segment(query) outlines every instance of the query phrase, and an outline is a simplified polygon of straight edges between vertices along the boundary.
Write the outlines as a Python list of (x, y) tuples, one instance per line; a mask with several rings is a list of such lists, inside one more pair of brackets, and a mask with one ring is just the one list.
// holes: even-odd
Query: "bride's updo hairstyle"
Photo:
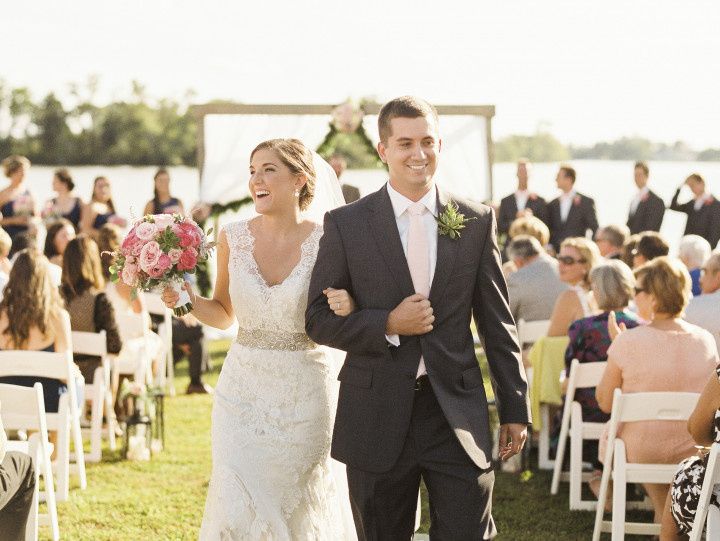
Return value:
[(260, 143), (252, 152), (250, 158), (252, 161), (254, 154), (260, 150), (271, 150), (276, 153), (285, 166), (288, 167), (293, 175), (303, 175), (306, 179), (306, 184), (302, 187), (299, 197), (299, 204), (300, 210), (306, 210), (314, 197), (316, 173), (313, 163), (313, 154), (299, 139), (272, 139)]

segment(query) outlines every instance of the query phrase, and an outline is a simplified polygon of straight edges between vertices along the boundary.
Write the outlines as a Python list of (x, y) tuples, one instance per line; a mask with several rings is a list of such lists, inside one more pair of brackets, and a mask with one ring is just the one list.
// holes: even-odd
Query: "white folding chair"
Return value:
[[(600, 541), (601, 531), (610, 532), (613, 541), (623, 540), (625, 533), (641, 535), (659, 535), (661, 525), (652, 523), (625, 522), (626, 500), (626, 487), (628, 483), (670, 484), (677, 470), (677, 464), (650, 464), (628, 463), (624, 441), (617, 435), (621, 423), (645, 421), (687, 421), (695, 407), (699, 397), (699, 393), (675, 392), (655, 392), (623, 394), (619, 389), (615, 389), (599, 497), (597, 505), (593, 537), (593, 541)], [(611, 475), (613, 480), (612, 521), (604, 521), (603, 516)], [(662, 441), (655, 444), (662, 445)]]
[(710, 505), (710, 500), (715, 487), (720, 481), (720, 444), (714, 443), (711, 448), (709, 453), (707, 466), (696, 512), (692, 530), (689, 537), (689, 541), (701, 541), (703, 530), (707, 525), (706, 539), (711, 540), (720, 539), (720, 510), (715, 506)]
[(111, 367), (107, 352), (106, 332), (93, 333), (89, 332), (73, 331), (72, 335), (73, 353), (100, 357), (102, 365), (95, 370), (92, 384), (85, 384), (85, 392), (86, 398), (90, 398), (91, 404), (90, 436), (91, 452), (85, 454), (85, 462), (100, 462), (102, 458), (102, 424), (103, 414), (105, 415), (107, 428), (106, 433), (110, 449), (114, 451), (116, 447), (115, 432), (116, 422), (114, 413), (111, 389)]
[[(38, 524), (50, 526), (53, 541), (59, 540), (59, 531), (55, 493), (50, 457), (52, 452), (48, 437), (47, 420), (45, 411), (42, 387), (41, 383), (36, 383), (33, 388), (6, 384), (0, 384), (0, 401), (2, 405), (0, 415), (4, 429), (17, 430), (30, 430), (37, 431), (26, 441), (8, 441), (7, 450), (19, 451), (32, 456), (35, 473), (35, 490), (32, 509), (26, 530), (26, 541), (38, 539)], [(44, 496), (48, 513), (38, 515), (40, 475), (44, 478)]]
[(165, 389), (166, 385), (170, 396), (175, 396), (174, 377), (174, 362), (172, 350), (172, 312), (164, 303), (159, 295), (155, 293), (144, 293), (144, 299), (146, 308), (149, 314), (164, 317), (163, 321), (158, 327), (158, 333), (162, 340), (165, 348), (164, 365), (160, 367), (159, 374), (159, 385)]
[(572, 360), (563, 412), (561, 428), (554, 468), (551, 489), (551, 494), (556, 495), (563, 476), (562, 469), (567, 439), (570, 436), (570, 464), (569, 475), (570, 489), (569, 506), (570, 510), (594, 510), (597, 502), (593, 500), (582, 500), (581, 495), (582, 482), (588, 479), (588, 475), (583, 475), (582, 446), (584, 440), (600, 440), (605, 423), (589, 422), (583, 422), (581, 405), (574, 400), (576, 389), (593, 388), (601, 381), (607, 362), (580, 363), (576, 358)]
[[(547, 404), (540, 404), (540, 412), (542, 417), (541, 422), (541, 427), (538, 437), (538, 468), (544, 470), (552, 470), (554, 466), (554, 462), (549, 458), (550, 438), (550, 411)], [(541, 338), (547, 336), (550, 325), (550, 320), (545, 320), (527, 321), (520, 319), (517, 323), (518, 338), (521, 348), (533, 344)], [(531, 384), (533, 370), (530, 366), (526, 371), (529, 387)]]
[[(68, 391), (60, 396), (58, 413), (46, 412), (47, 426), (48, 430), (56, 430), (58, 434), (57, 443), (57, 482), (56, 501), (67, 501), (69, 494), (69, 476), (71, 468), (71, 458), (73, 462), (72, 469), (78, 476), (81, 489), (86, 489), (87, 485), (82, 436), (80, 424), (80, 410), (78, 406), (77, 392), (71, 352), (62, 353), (20, 350), (2, 350), (0, 354), (0, 376), (24, 376), (54, 378), (66, 382)], [(70, 454), (70, 443), (72, 439), (74, 454)]]
[(121, 375), (132, 376), (137, 383), (152, 383), (152, 361), (150, 357), (147, 342), (146, 332), (149, 332), (142, 314), (128, 313), (115, 313), (116, 322), (123, 342), (123, 350), (117, 356), (113, 356), (113, 377), (115, 381)]

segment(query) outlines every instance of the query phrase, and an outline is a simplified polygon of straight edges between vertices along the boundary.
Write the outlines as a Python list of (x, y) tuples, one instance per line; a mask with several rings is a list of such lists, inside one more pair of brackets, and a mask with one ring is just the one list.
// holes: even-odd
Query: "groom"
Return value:
[[(378, 153), (389, 169), (389, 182), (378, 191), (350, 205), (335, 209), (325, 216), (324, 231), (310, 285), (306, 322), (307, 334), (317, 343), (348, 351), (339, 378), (341, 382), (331, 455), (347, 465), (348, 488), (356, 527), (360, 540), (406, 540), (412, 538), (420, 479), (424, 480), (430, 497), (431, 539), (474, 540), (494, 538), (496, 531), (491, 514), (491, 500), (494, 478), (487, 401), (470, 328), (472, 314), (484, 344), (501, 424), (500, 455), (504, 460), (519, 452), (524, 443), (529, 416), (527, 389), (514, 322), (510, 313), (497, 245), (495, 219), (490, 207), (453, 198), (435, 186), (433, 179), (441, 146), (436, 109), (420, 98), (400, 97), (384, 105), (378, 118), (380, 138)], [(327, 288), (346, 289), (355, 300), (355, 310), (347, 317), (337, 317), (323, 292)], [(455, 204), (460, 215), (450, 219)], [(438, 226), (436, 216), (448, 226)]]

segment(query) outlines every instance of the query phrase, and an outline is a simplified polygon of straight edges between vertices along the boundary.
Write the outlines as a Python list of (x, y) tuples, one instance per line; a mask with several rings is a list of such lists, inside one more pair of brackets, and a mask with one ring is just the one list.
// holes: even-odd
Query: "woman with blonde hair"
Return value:
[(18, 234), (30, 232), (32, 224), (32, 219), (38, 215), (35, 201), (30, 191), (25, 184), (25, 178), (31, 162), (24, 156), (10, 156), (2, 161), (4, 175), (10, 180), (10, 184), (0, 192), (0, 224), (13, 240)]
[[(615, 339), (608, 350), (608, 364), (601, 381), (595, 390), (599, 408), (607, 413), (611, 412), (614, 390), (619, 387), (623, 393), (652, 392), (701, 392), (719, 360), (714, 339), (708, 331), (683, 321), (682, 315), (690, 296), (690, 278), (684, 266), (678, 261), (662, 255), (635, 270), (635, 302), (642, 313), (652, 314), (650, 323), (621, 332)], [(625, 443), (628, 462), (676, 464), (694, 451), (694, 442), (684, 422), (662, 421), (629, 423), (622, 426), (619, 433)], [(645, 484), (645, 489), (653, 503), (656, 523), (661, 520), (670, 484)], [(605, 441), (601, 441), (601, 459)]]
[(571, 287), (560, 295), (554, 306), (548, 333), (549, 337), (566, 336), (572, 322), (593, 315), (597, 310), (597, 305), (591, 292), (589, 276), (591, 270), (602, 259), (597, 245), (591, 240), (580, 237), (572, 237), (564, 240), (561, 245), (558, 257), (560, 279)]
[[(49, 263), (46, 257), (36, 250), (25, 250), (18, 254), (11, 270), (8, 283), (5, 288), (3, 299), (0, 303), (0, 350), (21, 350), (65, 352), (71, 348), (71, 338), (70, 317), (64, 309), (57, 289), (53, 284), (48, 268)], [(46, 412), (57, 412), (61, 395), (67, 391), (66, 383), (52, 378), (39, 378), (27, 376), (7, 376), (0, 378), (0, 382), (31, 387), (36, 382), (42, 383), (45, 403)]]
[(510, 226), (508, 234), (510, 239), (514, 238), (519, 235), (528, 235), (537, 239), (546, 251), (549, 244), (550, 236), (550, 231), (546, 224), (541, 220), (534, 216), (523, 216), (513, 221)]

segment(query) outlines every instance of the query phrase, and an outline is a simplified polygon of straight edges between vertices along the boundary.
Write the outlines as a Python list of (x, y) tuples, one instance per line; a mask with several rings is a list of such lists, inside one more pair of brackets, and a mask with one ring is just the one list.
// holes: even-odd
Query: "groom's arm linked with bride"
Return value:
[[(501, 458), (508, 458), (522, 449), (530, 419), (527, 387), (496, 240), (496, 221), (490, 207), (450, 196), (430, 183), (432, 206), (440, 214), (454, 204), (466, 219), (459, 238), (438, 232), (428, 295), (419, 295), (399, 216), (393, 205), (393, 163), (389, 163), (391, 182), (372, 195), (327, 213), (309, 291), (305, 330), (315, 342), (348, 352), (338, 378), (341, 382), (332, 445), (332, 456), (347, 465), (351, 502), (360, 539), (410, 539), (420, 477), (428, 487), (432, 511), (431, 536), (446, 539), (488, 539), (496, 534), (490, 511), (493, 479), (488, 405), (471, 331), (473, 317), (485, 349), (501, 426)], [(419, 142), (432, 136), (432, 119), (394, 118), (390, 146), (398, 129), (409, 129), (406, 139), (415, 140), (414, 130), (419, 129)], [(354, 300), (356, 309), (344, 318), (335, 314), (324, 293), (328, 288), (345, 289)], [(431, 162), (430, 147), (408, 155)], [(399, 345), (390, 345), (388, 335), (400, 334)]]

